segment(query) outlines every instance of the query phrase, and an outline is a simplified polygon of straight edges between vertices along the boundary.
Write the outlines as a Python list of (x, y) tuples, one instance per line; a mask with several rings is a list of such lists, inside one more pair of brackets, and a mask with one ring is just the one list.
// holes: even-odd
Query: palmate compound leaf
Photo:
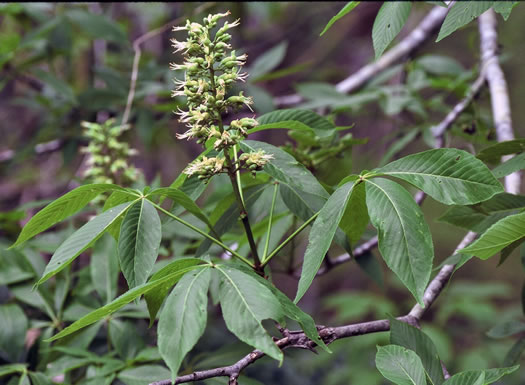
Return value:
[(494, 195), (504, 191), (502, 186), (489, 170), (479, 159), (464, 151), (456, 149), (434, 149), (411, 155), (402, 158), (373, 171), (404, 180), (412, 184), (440, 202), (447, 204), (465, 205), (474, 204), (489, 199)]
[(436, 347), (428, 336), (420, 330), (404, 322), (399, 321), (395, 319), (390, 319), (390, 343), (396, 345), (402, 346), (415, 352), (420, 358), (423, 366), (431, 382), (431, 385), (441, 385), (444, 381), (443, 371)]
[(109, 184), (90, 184), (81, 186), (69, 192), (51, 203), (37, 213), (23, 228), (17, 240), (11, 247), (14, 247), (26, 241), (41, 232), (56, 224), (79, 211), (83, 208), (92, 200), (101, 193), (108, 191), (121, 191), (125, 194), (134, 195), (128, 190), (115, 185)]
[(130, 289), (142, 284), (146, 281), (150, 273), (157, 258), (162, 235), (161, 228), (161, 222), (156, 209), (147, 199), (142, 199), (135, 203), (128, 211), (122, 223), (121, 228), (118, 245), (118, 253), (121, 269)]
[(228, 329), (242, 341), (258, 349), (274, 359), (282, 362), (283, 354), (263, 327), (261, 321), (266, 319), (281, 320), (283, 315), (280, 303), (270, 290), (246, 273), (231, 267), (223, 265), (215, 265), (214, 274), (219, 274), (219, 297), (224, 320)]
[(319, 215), (314, 222), (310, 232), (308, 245), (306, 250), (297, 292), (294, 302), (297, 303), (302, 297), (310, 286), (331, 244), (342, 217), (345, 211), (353, 189), (356, 183), (350, 181), (337, 189), (327, 201), (319, 213)]
[(395, 182), (385, 179), (366, 180), (366, 198), (369, 216), (373, 225), (378, 230), (378, 244), (381, 255), (390, 269), (395, 273), (414, 296), (423, 307), (423, 295), (431, 274), (434, 253), (431, 234), (419, 206), (415, 203), (413, 198), (405, 189)]
[(482, 259), (487, 259), (519, 239), (525, 237), (525, 212), (523, 212), (518, 214), (507, 216), (493, 225), (485, 232), (481, 235), (482, 236), (469, 246), (463, 249), (458, 251), (464, 254), (474, 255)]
[(385, 346), (378, 346), (378, 350), (376, 356), (376, 367), (384, 377), (398, 385), (426, 385), (425, 372), (421, 360), (415, 352), (398, 345), (389, 345)]
[(166, 304), (160, 316), (158, 330), (159, 335), (158, 339), (160, 353), (171, 370), (172, 379), (175, 380), (181, 363), (187, 353), (191, 350), (203, 333), (205, 329), (207, 318), (208, 291), (211, 273), (209, 268), (204, 268), (187, 274), (180, 280), (166, 300)]
[(127, 304), (138, 298), (144, 294), (146, 295), (156, 289), (163, 287), (170, 287), (177, 283), (185, 274), (192, 270), (204, 268), (209, 266), (209, 264), (205, 264), (203, 260), (194, 258), (180, 258), (166, 266), (157, 272), (157, 280), (154, 275), (147, 283), (136, 287), (126, 292), (108, 304), (87, 314), (46, 341), (53, 341), (73, 333), (80, 329), (92, 324), (113, 313)]
[(127, 202), (112, 208), (105, 212), (97, 216), (84, 225), (63, 242), (53, 255), (45, 269), (43, 275), (35, 285), (39, 285), (46, 281), (52, 276), (56, 274), (67, 266), (77, 257), (91, 246), (97, 239), (101, 237), (108, 228), (125, 213), (132, 204), (132, 202)]

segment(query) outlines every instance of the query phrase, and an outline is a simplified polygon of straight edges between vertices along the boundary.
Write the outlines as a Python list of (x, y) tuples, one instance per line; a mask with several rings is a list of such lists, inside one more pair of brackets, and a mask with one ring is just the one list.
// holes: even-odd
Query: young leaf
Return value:
[(171, 371), (172, 380), (175, 380), (181, 363), (186, 354), (191, 350), (203, 333), (207, 322), (207, 305), (208, 299), (207, 294), (211, 275), (209, 267), (200, 270), (186, 274), (175, 287), (167, 299), (166, 304), (160, 316), (158, 330), (159, 335), (158, 339), (159, 349), (161, 354)]
[(161, 240), (161, 222), (159, 217), (157, 211), (147, 199), (142, 199), (131, 206), (123, 221), (119, 238), (118, 247), (118, 254), (121, 268), (130, 289), (145, 283), (157, 258)]
[(410, 13), (412, 3), (409, 1), (397, 1), (395, 2), (385, 2), (381, 7), (376, 17), (373, 25), (372, 36), (376, 60), (380, 57), (384, 51), (402, 29)]
[(416, 353), (403, 347), (395, 345), (388, 345), (386, 346), (378, 346), (378, 351), (376, 355), (376, 367), (384, 377), (398, 385), (426, 385), (425, 372), (421, 360)]
[(175, 261), (163, 269), (170, 270), (169, 274), (163, 276), (155, 280), (152, 279), (148, 282), (140, 286), (138, 286), (126, 292), (108, 304), (87, 314), (46, 341), (50, 342), (71, 334), (113, 313), (135, 299), (155, 289), (165, 286), (172, 286), (185, 274), (193, 269), (202, 268), (208, 265), (198, 265), (204, 261), (199, 259), (191, 258), (183, 258)]
[(444, 21), (439, 32), (436, 42), (438, 42), (452, 33), (461, 27), (469, 23), (490, 8), (494, 2), (492, 1), (461, 1), (453, 4)]
[(401, 280), (414, 296), (419, 303), (423, 305), (423, 294), (430, 277), (434, 253), (431, 235), (420, 208), (414, 201), (412, 196), (400, 185), (392, 181), (384, 179), (366, 180), (366, 200), (369, 214), (373, 225), (378, 231), (379, 249), (383, 258), (389, 267)]
[(492, 226), (477, 240), (469, 246), (459, 251), (461, 253), (474, 255), (482, 259), (487, 259), (515, 241), (525, 236), (525, 212), (513, 215), (504, 218)]
[(472, 204), (488, 199), (498, 193), (503, 192), (503, 188), (487, 167), (472, 155), (464, 151), (456, 149), (434, 149), (404, 157), (374, 171), (390, 176), (399, 178), (407, 181), (442, 203), (459, 205)]
[(421, 359), (423, 366), (431, 381), (432, 385), (441, 385), (444, 380), (443, 372), (437, 350), (431, 339), (424, 333), (418, 329), (404, 322), (402, 322), (392, 318), (390, 321), (390, 343), (396, 345), (402, 346), (415, 352)]
[(109, 191), (118, 190), (127, 192), (128, 191), (116, 185), (108, 184), (92, 184), (78, 187), (51, 203), (32, 217), (30, 221), (24, 226), (17, 240), (11, 247), (15, 247), (36, 235), (79, 211), (98, 195), (104, 192)]
[(39, 285), (46, 281), (51, 277), (66, 267), (77, 257), (91, 246), (97, 239), (101, 237), (108, 228), (121, 216), (125, 213), (132, 203), (124, 203), (96, 216), (91, 220), (66, 239), (54, 253), (44, 271), (43, 275), (35, 285)]
[(311, 229), (307, 248), (305, 252), (301, 275), (296, 296), (294, 302), (297, 303), (306, 292), (313, 280), (331, 244), (336, 231), (347, 206), (354, 184), (353, 182), (349, 182), (337, 189), (328, 200), (321, 210)]
[(347, 14), (353, 10), (360, 2), (361, 1), (351, 1), (346, 4), (334, 17), (332, 17), (323, 30), (320, 34), (321, 37), (326, 31), (328, 31), (334, 23)]
[(265, 319), (278, 320), (283, 316), (279, 302), (268, 288), (262, 285), (249, 275), (238, 270), (224, 265), (217, 265), (216, 270), (220, 275), (219, 296), (224, 319), (229, 330), (242, 341), (260, 350), (269, 356), (279, 361), (283, 360), (283, 354), (263, 327), (261, 321)]
[(213, 227), (208, 217), (200, 208), (189, 196), (179, 189), (173, 188), (159, 188), (152, 191), (148, 193), (148, 197), (152, 195), (160, 195), (166, 197), (170, 199), (175, 203), (179, 204), (192, 214), (205, 223), (210, 229)]

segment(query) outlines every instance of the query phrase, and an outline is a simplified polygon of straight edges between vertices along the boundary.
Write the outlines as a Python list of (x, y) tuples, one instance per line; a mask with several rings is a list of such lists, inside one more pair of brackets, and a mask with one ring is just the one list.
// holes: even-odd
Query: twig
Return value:
[[(133, 44), (133, 48), (135, 52), (132, 68), (132, 71), (130, 81), (130, 88), (128, 93), (126, 107), (122, 119), (122, 125), (127, 124), (129, 119), (130, 114), (136, 89), (136, 85), (138, 77), (139, 64), (141, 56), (141, 50), (140, 46), (146, 41), (154, 37), (167, 31), (171, 28), (182, 22), (188, 17), (182, 16), (160, 27), (150, 31), (134, 40)], [(214, 5), (214, 2), (209, 2), (201, 5), (193, 10), (192, 15), (195, 15)]]
[(485, 82), (485, 77), (483, 73), (481, 73), (473, 84), (472, 84), (464, 98), (454, 106), (454, 107), (439, 124), (431, 128), (431, 132), (435, 139), (435, 147), (439, 148), (444, 146), (444, 134), (452, 125), (470, 104), (474, 98), (478, 95), (481, 89)]
[[(353, 74), (336, 85), (337, 91), (344, 93), (349, 93), (358, 89), (375, 76), (399, 61), (404, 57), (411, 54), (430, 38), (432, 34), (443, 22), (449, 9), (452, 4), (447, 8), (439, 6), (434, 7), (412, 32), (408, 35), (397, 45), (388, 51), (376, 61), (365, 66)], [(302, 96), (295, 94), (278, 97), (274, 99), (275, 103), (282, 106), (297, 104), (302, 101)]]
[[(38, 155), (59, 150), (63, 145), (64, 141), (60, 139), (55, 139), (48, 142), (40, 143), (34, 146), (33, 151)], [(12, 149), (8, 149), (0, 152), (0, 162), (7, 161), (11, 160), (15, 155), (15, 151), (11, 150)]]
[[(510, 104), (508, 89), (504, 74), (500, 66), (497, 49), (498, 49), (497, 21), (495, 13), (491, 8), (479, 17), (479, 29), (483, 72), (488, 83), (490, 91), (494, 124), (498, 142), (511, 140), (515, 138), (512, 127)], [(508, 193), (518, 194), (520, 190), (521, 182), (520, 172), (516, 172), (505, 177), (505, 187)], [(505, 156), (501, 159), (505, 161), (513, 157), (511, 156)]]

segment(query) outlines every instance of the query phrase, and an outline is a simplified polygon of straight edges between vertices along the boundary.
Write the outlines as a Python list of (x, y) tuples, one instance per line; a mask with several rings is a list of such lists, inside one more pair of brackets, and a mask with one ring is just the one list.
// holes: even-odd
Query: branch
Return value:
[[(515, 138), (513, 133), (511, 116), (510, 103), (507, 85), (504, 74), (500, 66), (497, 49), (498, 47), (497, 22), (495, 12), (491, 9), (478, 17), (479, 25), (482, 65), (483, 72), (488, 83), (490, 91), (494, 124), (498, 142), (512, 140)], [(505, 177), (505, 187), (508, 193), (519, 194), (521, 183), (521, 175), (517, 172)], [(513, 157), (512, 155), (502, 157), (503, 162)]]
[[(438, 6), (434, 7), (429, 13), (412, 32), (408, 35), (397, 45), (389, 50), (376, 61), (365, 66), (353, 74), (336, 85), (337, 91), (344, 93), (350, 93), (360, 88), (373, 77), (401, 60), (406, 56), (411, 54), (430, 38), (435, 30), (440, 27), (446, 16), (451, 5), (450, 3), (448, 8)], [(281, 106), (297, 104), (302, 101), (302, 96), (295, 94), (278, 97), (274, 99), (276, 104)]]

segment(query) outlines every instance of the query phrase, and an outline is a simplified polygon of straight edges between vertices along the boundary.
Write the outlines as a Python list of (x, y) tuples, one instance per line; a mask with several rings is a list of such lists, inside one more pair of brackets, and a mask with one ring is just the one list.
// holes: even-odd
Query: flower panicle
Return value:
[(175, 88), (172, 92), (172, 97), (185, 97), (187, 101), (187, 109), (179, 109), (175, 112), (187, 129), (184, 133), (176, 135), (178, 139), (196, 140), (198, 143), (205, 144), (209, 141), (219, 153), (216, 157), (206, 158), (191, 164), (184, 172), (190, 176), (195, 175), (207, 181), (214, 175), (223, 172), (234, 172), (242, 168), (248, 170), (253, 174), (263, 168), (266, 163), (273, 158), (261, 151), (242, 154), (235, 164), (229, 160), (225, 162), (224, 153), (237, 146), (258, 124), (255, 118), (244, 118), (233, 120), (228, 127), (223, 125), (222, 116), (230, 111), (245, 107), (252, 111), (253, 99), (242, 92), (235, 94), (230, 93), (232, 86), (239, 81), (244, 82), (249, 74), (241, 71), (248, 57), (246, 53), (238, 54), (230, 43), (232, 38), (228, 31), (240, 25), (240, 19), (231, 22), (225, 21), (222, 26), (218, 25), (220, 20), (230, 15), (230, 11), (222, 13), (211, 14), (204, 18), (202, 24), (187, 20), (184, 26), (173, 27), (174, 32), (187, 31), (187, 40), (170, 39), (175, 53), (180, 52), (184, 59), (182, 63), (170, 63), (170, 69), (177, 71), (184, 71), (184, 80), (174, 79)]

